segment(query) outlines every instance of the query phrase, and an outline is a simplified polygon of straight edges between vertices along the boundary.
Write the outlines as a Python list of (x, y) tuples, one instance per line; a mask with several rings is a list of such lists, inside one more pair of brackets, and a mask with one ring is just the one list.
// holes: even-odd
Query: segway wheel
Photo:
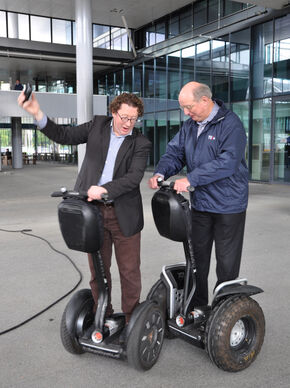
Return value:
[(265, 331), (265, 321), (263, 312), (258, 303), (248, 296), (236, 296), (225, 300), (215, 307), (207, 323), (205, 341), (206, 349), (212, 361), (220, 368), (226, 371), (233, 372), (237, 372), (247, 368), (256, 358), (259, 353), (263, 343)]
[(84, 353), (84, 352), (78, 341), (78, 335), (83, 333), (91, 324), (93, 321), (93, 307), (94, 303), (92, 295), (91, 290), (87, 289), (83, 289), (75, 293), (67, 305), (62, 316), (60, 328), (60, 334), (62, 343), (64, 347), (69, 353), (76, 354), (80, 354)]
[(162, 347), (164, 336), (164, 323), (163, 314), (160, 308), (154, 302), (145, 302), (147, 304), (136, 320), (128, 339), (127, 344), (127, 358), (130, 365), (139, 370), (147, 370), (153, 367), (153, 366), (157, 361)]

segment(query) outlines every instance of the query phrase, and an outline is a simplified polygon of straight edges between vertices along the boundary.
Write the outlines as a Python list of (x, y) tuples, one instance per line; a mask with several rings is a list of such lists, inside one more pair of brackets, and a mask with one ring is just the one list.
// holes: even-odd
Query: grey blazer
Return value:
[[(113, 176), (113, 180), (103, 185), (107, 189), (110, 199), (114, 200), (116, 214), (122, 233), (128, 237), (133, 235), (142, 230), (144, 224), (142, 200), (140, 190), (140, 183), (144, 174), (151, 145), (150, 141), (134, 127), (132, 135), (126, 137), (120, 148), (116, 159)], [(86, 143), (86, 151), (83, 163), (75, 184), (75, 190), (87, 191), (91, 185), (97, 185), (102, 173), (106, 159), (110, 140), (110, 127), (111, 117), (103, 116), (94, 116), (93, 121), (76, 126), (61, 126), (48, 119), (46, 127), (41, 131), (48, 137), (57, 143), (69, 145), (75, 145)]]

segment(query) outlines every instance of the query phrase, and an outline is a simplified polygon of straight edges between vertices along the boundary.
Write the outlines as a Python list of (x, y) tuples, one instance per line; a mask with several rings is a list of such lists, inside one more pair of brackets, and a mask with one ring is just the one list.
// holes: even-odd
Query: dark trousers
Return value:
[(216, 266), (217, 282), (215, 286), (225, 281), (232, 280), (238, 277), (240, 266), (242, 250), (246, 212), (234, 214), (220, 214), (205, 212), (200, 212), (192, 209), (192, 215), (193, 225), (192, 229), (194, 250), (197, 268), (196, 277), (197, 281), (195, 294), (193, 302), (194, 306), (208, 305), (208, 277), (210, 266), (210, 261), (213, 243), (215, 241)]
[[(128, 320), (134, 308), (139, 302), (141, 290), (140, 255), (140, 240), (141, 232), (129, 237), (125, 237), (121, 231), (119, 226), (114, 207), (108, 207), (100, 205), (103, 216), (104, 228), (104, 242), (101, 250), (101, 254), (103, 261), (109, 289), (109, 295), (108, 306), (106, 314), (109, 315), (113, 313), (111, 301), (111, 290), (112, 286), (110, 269), (111, 265), (112, 251), (113, 244), (120, 276), (121, 290), (122, 297), (121, 302), (122, 311), (125, 313)], [(89, 253), (89, 263), (91, 274), (91, 278), (90, 285), (96, 306), (98, 302), (98, 288), (95, 276), (95, 272), (92, 261), (92, 257)]]

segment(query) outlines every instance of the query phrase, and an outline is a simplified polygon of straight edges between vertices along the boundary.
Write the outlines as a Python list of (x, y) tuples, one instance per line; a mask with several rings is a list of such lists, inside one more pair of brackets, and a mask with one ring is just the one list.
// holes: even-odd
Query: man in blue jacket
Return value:
[(179, 104), (184, 113), (190, 117), (172, 140), (168, 144), (166, 152), (161, 158), (155, 170), (155, 174), (149, 181), (149, 186), (153, 189), (157, 188), (157, 178), (160, 176), (166, 179), (180, 172), (182, 168), (186, 165), (187, 173), (185, 178), (177, 179), (174, 187), (177, 192), (187, 192), (190, 185), (196, 189), (190, 196), (192, 208), (194, 249), (197, 265), (197, 287), (193, 302), (196, 308), (208, 305), (208, 278), (212, 246), (215, 241), (217, 285), (221, 283), (238, 277), (241, 258), (247, 205), (248, 201), (248, 171), (245, 159), (245, 149), (247, 141), (245, 130), (238, 116), (226, 108), (222, 101), (212, 98), (211, 90), (207, 85), (194, 82), (189, 82), (181, 90), (179, 96)]

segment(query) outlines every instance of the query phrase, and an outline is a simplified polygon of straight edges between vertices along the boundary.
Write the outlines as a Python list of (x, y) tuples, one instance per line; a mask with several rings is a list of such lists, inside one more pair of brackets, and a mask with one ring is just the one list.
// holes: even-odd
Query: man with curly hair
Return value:
[[(135, 94), (124, 93), (116, 97), (110, 104), (111, 117), (97, 115), (89, 122), (76, 126), (65, 126), (57, 125), (42, 112), (33, 92), (30, 100), (24, 102), (25, 94), (21, 92), (17, 103), (33, 116), (39, 129), (48, 137), (57, 143), (74, 145), (86, 143), (86, 151), (83, 163), (76, 182), (75, 190), (88, 192), (88, 201), (101, 199), (102, 194), (107, 193), (111, 204), (98, 204), (103, 215), (104, 227), (104, 241), (101, 252), (109, 289), (109, 297), (106, 315), (110, 316), (113, 312), (111, 300), (111, 276), (110, 272), (112, 252), (112, 246), (114, 246), (116, 260), (119, 268), (122, 296), (122, 309), (126, 316), (126, 321), (129, 321), (132, 311), (139, 302), (141, 290), (140, 255), (140, 233), (143, 227), (143, 213), (142, 200), (139, 186), (145, 170), (151, 146), (149, 140), (138, 131), (134, 126), (138, 118), (143, 115), (143, 103)], [(91, 272), (91, 279), (90, 284), (96, 307), (98, 300), (98, 290), (92, 258), (89, 253), (89, 264)]]

